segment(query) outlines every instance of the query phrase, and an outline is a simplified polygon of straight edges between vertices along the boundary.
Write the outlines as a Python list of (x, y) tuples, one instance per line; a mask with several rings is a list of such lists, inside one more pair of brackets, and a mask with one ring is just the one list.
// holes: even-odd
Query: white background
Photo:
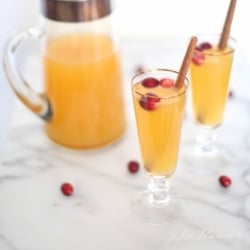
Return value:
[[(149, 0), (115, 0), (118, 12), (118, 18), (119, 30), (122, 36), (149, 36), (189, 36), (196, 33), (213, 32), (221, 32), (227, 9), (230, 1), (228, 0)], [(3, 42), (10, 32), (14, 29), (35, 25), (39, 23), (40, 5), (40, 0), (9, 0), (1, 2), (0, 13), (0, 45), (2, 48)], [(248, 5), (250, 0), (238, 0), (232, 27), (231, 34), (236, 37), (239, 45), (245, 48), (250, 56), (250, 50), (246, 48), (250, 41), (249, 34), (250, 17)]]
[[(218, 32), (221, 30), (230, 0), (211, 0), (207, 1), (203, 0), (115, 0), (117, 6), (119, 11), (119, 20), (121, 27), (121, 33), (125, 35), (173, 35), (197, 33), (207, 31)], [(40, 0), (8, 0), (1, 3), (0, 11), (1, 29), (1, 34), (11, 29), (34, 24), (38, 22)], [(249, 0), (238, 0), (232, 29), (232, 33), (241, 38), (247, 37), (247, 27), (250, 23), (249, 10)]]

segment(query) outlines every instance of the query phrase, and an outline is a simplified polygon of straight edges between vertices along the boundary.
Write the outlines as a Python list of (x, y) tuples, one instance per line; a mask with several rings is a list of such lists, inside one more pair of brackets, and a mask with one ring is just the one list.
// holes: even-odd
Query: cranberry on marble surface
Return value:
[(227, 176), (223, 175), (219, 177), (219, 181), (222, 186), (226, 188), (230, 186), (232, 182), (230, 178)]
[(144, 66), (142, 65), (137, 65), (135, 68), (135, 72), (136, 74), (140, 73), (144, 71)]
[(130, 173), (137, 173), (139, 169), (139, 163), (137, 161), (133, 160), (132, 160), (128, 162), (127, 166)]
[(67, 182), (65, 184), (64, 182), (61, 186), (61, 189), (62, 193), (66, 196), (71, 196), (73, 193), (74, 189), (72, 185), (73, 184), (71, 184)]
[(234, 97), (234, 94), (232, 90), (230, 90), (228, 94), (228, 96), (230, 99)]

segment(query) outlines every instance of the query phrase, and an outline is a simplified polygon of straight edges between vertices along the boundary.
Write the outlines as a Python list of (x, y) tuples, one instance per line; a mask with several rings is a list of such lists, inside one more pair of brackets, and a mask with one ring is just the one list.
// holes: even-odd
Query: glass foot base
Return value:
[(159, 202), (155, 202), (154, 198), (152, 197), (152, 193), (146, 190), (146, 191), (139, 193), (135, 198), (132, 203), (132, 210), (135, 215), (139, 219), (143, 222), (153, 224), (166, 224), (171, 223), (171, 222), (181, 218), (183, 214), (184, 205), (184, 201), (176, 197), (168, 196), (164, 199)]

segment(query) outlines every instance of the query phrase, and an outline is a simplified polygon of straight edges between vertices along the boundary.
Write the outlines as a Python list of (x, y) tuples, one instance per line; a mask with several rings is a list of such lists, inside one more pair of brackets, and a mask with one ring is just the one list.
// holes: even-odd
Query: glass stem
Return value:
[(211, 153), (215, 153), (216, 149), (217, 150), (214, 144), (215, 140), (216, 136), (215, 138), (214, 129), (212, 128), (207, 128), (201, 127), (203, 128), (200, 128), (198, 133), (196, 136), (196, 141), (198, 145), (199, 150), (203, 153), (207, 153), (207, 154)]
[(169, 181), (166, 177), (152, 176), (149, 184), (148, 185), (148, 190), (150, 194), (150, 201), (152, 204), (159, 205), (168, 203), (170, 201), (169, 190)]

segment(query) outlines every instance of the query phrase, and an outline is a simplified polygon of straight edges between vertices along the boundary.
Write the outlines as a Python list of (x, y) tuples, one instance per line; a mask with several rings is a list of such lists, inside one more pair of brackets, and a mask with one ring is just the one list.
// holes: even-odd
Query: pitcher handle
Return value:
[(3, 66), (5, 73), (12, 88), (15, 93), (24, 105), (34, 113), (44, 120), (47, 121), (51, 120), (52, 116), (52, 111), (50, 103), (46, 95), (41, 93), (38, 93), (32, 89), (19, 72), (16, 66), (15, 53), (17, 49), (21, 43), (28, 39), (39, 39), (43, 36), (43, 32), (38, 28), (29, 28), (22, 31), (16, 33), (8, 39), (4, 48), (3, 55)]

